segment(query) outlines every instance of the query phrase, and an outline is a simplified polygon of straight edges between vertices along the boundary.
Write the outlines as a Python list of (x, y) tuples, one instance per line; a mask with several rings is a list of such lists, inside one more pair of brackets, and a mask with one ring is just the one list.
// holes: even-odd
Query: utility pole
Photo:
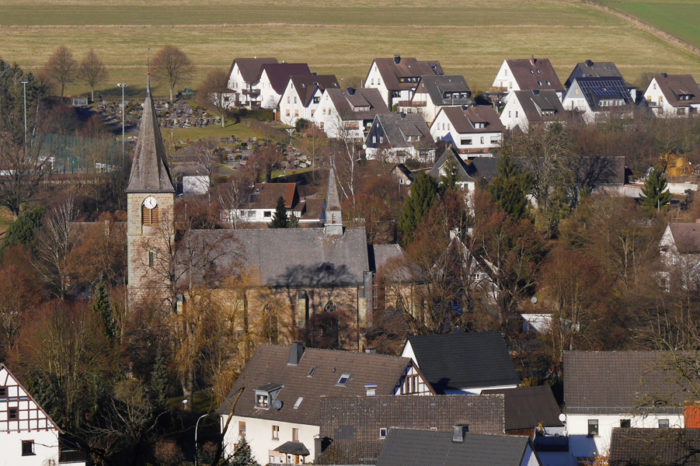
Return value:
[(25, 79), (25, 80), (21, 81), (23, 88), (24, 110), (24, 149), (25, 155), (26, 157), (27, 145), (27, 121), (26, 90), (26, 86), (29, 82)]
[(125, 87), (127, 87), (127, 83), (117, 83), (117, 86), (121, 88), (122, 98), (121, 106), (122, 128), (122, 169), (125, 165)]

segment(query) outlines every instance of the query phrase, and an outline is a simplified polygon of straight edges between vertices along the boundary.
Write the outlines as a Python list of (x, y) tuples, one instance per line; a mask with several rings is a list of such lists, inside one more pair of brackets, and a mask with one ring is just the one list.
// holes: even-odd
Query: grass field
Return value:
[[(488, 88), (501, 62), (508, 57), (550, 57), (563, 82), (575, 63), (586, 59), (615, 61), (629, 82), (637, 82), (644, 72), (692, 73), (700, 80), (700, 57), (664, 42), (623, 19), (582, 3), (560, 0), (464, 0), (406, 1), (384, 0), (351, 2), (334, 0), (319, 3), (308, 0), (273, 1), (269, 0), (198, 1), (195, 8), (193, 0), (127, 0), (118, 2), (105, 0), (5, 0), (0, 7), (0, 32), (3, 38), (0, 57), (32, 70), (39, 70), (57, 45), (66, 44), (78, 59), (90, 48), (94, 48), (109, 67), (111, 77), (102, 86), (104, 91), (116, 95), (115, 82), (126, 81), (131, 92), (143, 92), (147, 47), (154, 51), (170, 42), (186, 52), (197, 68), (193, 76), (179, 87), (196, 87), (210, 69), (227, 69), (236, 56), (273, 56), (289, 62), (305, 61), (318, 73), (336, 73), (344, 86), (360, 84), (373, 58), (395, 54), (440, 60), (446, 72), (463, 74), (474, 89)], [(84, 84), (76, 83), (66, 90), (72, 94), (86, 91)], [(156, 94), (166, 94), (165, 86), (155, 88)]]

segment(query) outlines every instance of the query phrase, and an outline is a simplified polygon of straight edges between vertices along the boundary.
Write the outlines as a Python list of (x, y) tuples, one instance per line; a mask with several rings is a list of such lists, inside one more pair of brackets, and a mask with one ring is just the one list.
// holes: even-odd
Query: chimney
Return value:
[(531, 55), (530, 62), (531, 65), (534, 66), (536, 61), (535, 57), (533, 56), (535, 55)]
[(295, 342), (290, 345), (289, 357), (287, 365), (297, 366), (302, 358), (305, 349), (302, 343), (298, 342)]
[(401, 58), (399, 54), (396, 54), (394, 57), (394, 62), (395, 64), (399, 64), (401, 60)]
[(686, 429), (696, 429), (700, 428), (700, 403), (696, 403), (696, 404), (684, 407), (684, 425)]
[(453, 432), (452, 443), (464, 443), (465, 434), (468, 432), (468, 425), (463, 424), (453, 425)]
[(591, 67), (592, 65), (593, 67), (593, 61), (589, 59), (588, 58), (585, 62), (587, 66)]

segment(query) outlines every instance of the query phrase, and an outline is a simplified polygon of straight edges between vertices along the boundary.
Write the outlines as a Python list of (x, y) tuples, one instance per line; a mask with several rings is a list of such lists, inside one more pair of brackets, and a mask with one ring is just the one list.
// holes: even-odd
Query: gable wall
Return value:
[(518, 126), (523, 132), (527, 132), (529, 128), (529, 123), (519, 100), (514, 96), (513, 98), (509, 99), (500, 116), (500, 120), (507, 130), (511, 130)]

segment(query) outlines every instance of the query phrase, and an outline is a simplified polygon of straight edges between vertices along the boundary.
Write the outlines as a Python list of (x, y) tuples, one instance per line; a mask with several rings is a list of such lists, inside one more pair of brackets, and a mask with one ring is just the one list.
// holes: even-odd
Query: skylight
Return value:
[(312, 377), (314, 374), (315, 370), (315, 366), (312, 366), (307, 374), (307, 377)]
[(295, 402), (293, 406), (293, 409), (298, 409), (300, 406), (303, 400), (303, 397), (298, 397), (298, 398)]
[(347, 383), (350, 377), (350, 374), (346, 373), (343, 373), (338, 380), (337, 384), (335, 385), (340, 386), (346, 386)]

